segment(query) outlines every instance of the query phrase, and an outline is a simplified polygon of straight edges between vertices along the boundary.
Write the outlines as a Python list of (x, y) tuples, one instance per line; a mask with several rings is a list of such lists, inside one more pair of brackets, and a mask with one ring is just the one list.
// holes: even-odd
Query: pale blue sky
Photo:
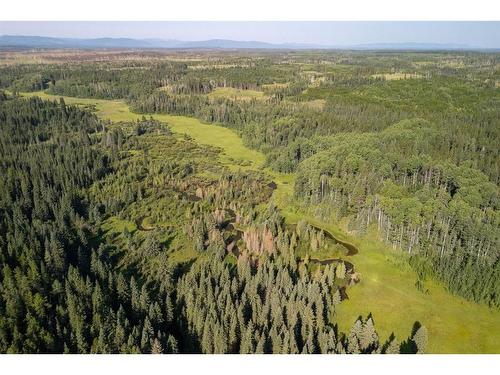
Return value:
[(310, 43), (328, 45), (347, 45), (371, 43), (431, 43), (460, 44), (485, 48), (500, 48), (500, 22), (340, 22), (336, 21), (312, 22), (177, 22), (170, 21), (166, 22), (52, 22), (46, 21), (24, 22), (19, 21), (13, 22), (0, 21), (0, 35), (30, 35), (85, 38), (113, 37), (177, 39), (188, 41), (212, 39), (250, 40), (276, 43)]

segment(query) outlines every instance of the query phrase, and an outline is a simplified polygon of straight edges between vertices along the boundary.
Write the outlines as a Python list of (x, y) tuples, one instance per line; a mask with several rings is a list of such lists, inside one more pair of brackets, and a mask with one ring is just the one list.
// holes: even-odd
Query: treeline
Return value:
[(351, 228), (362, 232), (370, 225), (376, 225), (386, 242), (413, 255), (426, 257), (433, 266), (429, 268), (444, 281), (451, 290), (473, 300), (498, 306), (500, 302), (499, 264), (498, 242), (500, 237), (499, 194), (498, 186), (490, 182), (487, 176), (466, 164), (458, 166), (448, 162), (440, 162), (428, 155), (438, 141), (438, 129), (423, 120), (404, 121), (381, 132), (361, 135), (347, 134), (333, 137), (330, 141), (331, 146), (309, 158), (300, 165), (295, 190), (297, 195), (311, 204), (318, 204), (340, 217), (351, 216)]
[(142, 94), (149, 94), (158, 89), (164, 89), (175, 94), (205, 94), (217, 87), (233, 87), (243, 89), (260, 89), (262, 85), (277, 82), (286, 82), (290, 69), (285, 69), (261, 62), (257, 64), (251, 64), (229, 61), (225, 70), (210, 66), (206, 69), (190, 69), (186, 63), (181, 61), (177, 62), (171, 61), (166, 62), (126, 60), (119, 62), (103, 62), (52, 64), (46, 64), (33, 66), (19, 65), (9, 65), (1, 68), (0, 88), (8, 88), (14, 91), (32, 91), (47, 90), (53, 94), (80, 97), (90, 97), (102, 99), (127, 99), (134, 98)]
[(127, 61), (123, 62), (82, 64), (66, 64), (42, 65), (35, 68), (22, 65), (7, 66), (2, 68), (2, 78), (0, 82), (0, 87), (7, 87), (14, 92), (47, 90), (53, 94), (77, 97), (90, 97), (104, 99), (125, 99), (132, 98), (144, 93), (149, 93), (159, 87), (166, 86), (171, 82), (179, 79), (183, 76), (186, 69), (185, 64), (172, 62), (164, 63), (151, 63), (146, 66), (136, 61)]

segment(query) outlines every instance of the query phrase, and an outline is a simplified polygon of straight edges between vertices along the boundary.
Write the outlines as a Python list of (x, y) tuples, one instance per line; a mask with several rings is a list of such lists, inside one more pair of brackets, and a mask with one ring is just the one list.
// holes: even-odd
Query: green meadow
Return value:
[(246, 90), (229, 87), (221, 87), (217, 88), (207, 95), (212, 98), (225, 98), (237, 100), (247, 100), (256, 99), (258, 100), (266, 98), (264, 92), (260, 91), (252, 90)]

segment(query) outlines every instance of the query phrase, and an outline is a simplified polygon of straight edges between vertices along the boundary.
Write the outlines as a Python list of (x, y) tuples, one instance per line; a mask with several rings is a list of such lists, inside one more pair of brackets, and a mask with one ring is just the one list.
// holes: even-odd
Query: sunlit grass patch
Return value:
[(415, 79), (422, 78), (423, 76), (419, 74), (415, 73), (405, 73), (395, 72), (397, 73), (393, 73), (375, 74), (371, 75), (372, 78), (381, 78), (387, 80), (392, 80), (411, 79)]
[(266, 99), (265, 93), (261, 91), (251, 90), (245, 90), (229, 87), (219, 87), (214, 90), (208, 94), (208, 97), (213, 98), (225, 98), (235, 100), (250, 100), (254, 99), (257, 100), (261, 100)]
[(386, 338), (393, 332), (401, 341), (416, 320), (424, 324), (429, 332), (428, 353), (493, 353), (498, 352), (500, 345), (499, 311), (487, 307), (450, 294), (441, 284), (434, 280), (427, 280), (423, 288), (429, 290), (428, 294), (418, 290), (415, 284), (419, 277), (406, 262), (402, 261), (402, 254), (393, 252), (380, 242), (373, 231), (363, 238), (350, 238), (359, 248), (359, 254), (352, 258), (357, 271), (361, 276), (361, 281), (347, 291), (349, 299), (342, 302), (338, 307), (337, 320), (340, 330), (347, 330), (360, 315), (373, 314), (379, 335)]
[(285, 82), (287, 83), (279, 83), (265, 84), (261, 85), (261, 88), (264, 90), (270, 90), (283, 89), (288, 87), (289, 85), (290, 87), (290, 82)]
[(131, 233), (135, 231), (137, 228), (134, 222), (126, 220), (121, 219), (115, 216), (111, 216), (102, 223), (101, 228), (109, 234), (121, 234), (126, 230)]
[(324, 99), (316, 99), (314, 100), (304, 101), (300, 103), (302, 105), (310, 109), (317, 110), (323, 110), (326, 103), (326, 100)]

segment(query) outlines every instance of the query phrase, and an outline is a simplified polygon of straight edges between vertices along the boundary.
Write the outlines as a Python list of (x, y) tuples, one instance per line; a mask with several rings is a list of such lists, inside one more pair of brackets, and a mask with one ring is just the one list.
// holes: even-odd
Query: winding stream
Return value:
[(327, 237), (344, 246), (348, 251), (346, 255), (349, 256), (355, 255), (359, 252), (357, 247), (354, 245), (350, 243), (341, 240), (335, 237), (332, 233), (325, 229), (315, 225), (309, 223), (309, 225), (318, 230), (320, 230), (324, 232), (326, 237)]

